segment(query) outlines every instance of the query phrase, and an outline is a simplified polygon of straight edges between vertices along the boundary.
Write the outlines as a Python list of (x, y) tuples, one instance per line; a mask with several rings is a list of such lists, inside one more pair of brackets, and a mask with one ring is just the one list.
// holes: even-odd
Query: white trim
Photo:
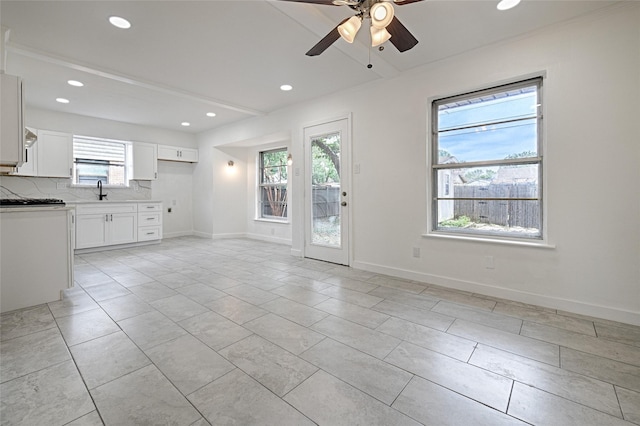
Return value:
[(447, 234), (435, 231), (422, 235), (423, 238), (436, 238), (469, 242), (491, 243), (525, 247), (530, 248), (555, 249), (557, 245), (546, 243), (542, 240), (522, 240), (506, 239), (487, 237), (479, 235), (475, 236), (470, 234), (458, 235)]
[(290, 220), (288, 218), (281, 220), (276, 219), (262, 218), (257, 217), (252, 220), (258, 222), (274, 223), (279, 224), (288, 225), (290, 224)]
[(224, 239), (243, 238), (247, 238), (247, 234), (245, 233), (226, 233), (222, 234), (211, 234), (211, 238), (215, 240), (218, 239)]
[(193, 231), (192, 235), (195, 236), (203, 238), (206, 238), (213, 239), (213, 234), (199, 231)]
[(277, 237), (258, 234), (250, 233), (246, 233), (245, 238), (278, 244), (290, 246), (292, 245), (292, 241), (289, 239)]
[(162, 238), (157, 240), (144, 241), (122, 244), (104, 246), (92, 247), (78, 249), (74, 249), (74, 254), (79, 255), (89, 253), (121, 249), (133, 248), (138, 247), (150, 245), (159, 244), (162, 242)]
[(194, 236), (196, 232), (192, 231), (179, 231), (181, 232), (164, 233), (163, 231), (163, 239), (170, 238), (175, 238), (189, 236)]
[(516, 290), (477, 282), (456, 279), (399, 268), (392, 267), (359, 261), (354, 261), (352, 268), (391, 276), (418, 281), (427, 285), (431, 284), (458, 290), (466, 291), (483, 295), (525, 303), (599, 318), (640, 326), (640, 312), (636, 312), (607, 306), (582, 302), (570, 299), (549, 296)]

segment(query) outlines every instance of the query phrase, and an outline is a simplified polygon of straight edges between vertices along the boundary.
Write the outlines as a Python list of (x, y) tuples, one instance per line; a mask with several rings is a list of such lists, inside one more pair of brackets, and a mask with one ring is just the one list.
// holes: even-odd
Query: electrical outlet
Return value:
[(492, 256), (485, 256), (484, 259), (485, 268), (488, 269), (493, 269), (495, 268), (494, 263), (494, 257)]
[(57, 182), (56, 185), (56, 189), (60, 190), (69, 188), (68, 187), (68, 183), (64, 182)]
[(171, 203), (172, 206), (176, 206), (177, 205), (177, 201), (176, 200), (172, 200)]
[(275, 233), (275, 228), (271, 228), (270, 233), (271, 231), (271, 235), (274, 235)]
[(413, 257), (416, 258), (420, 258), (421, 256), (421, 252), (420, 248), (416, 247), (414, 247), (413, 250)]
[(354, 163), (354, 174), (360, 174), (360, 170), (361, 168), (360, 163), (356, 163), (355, 165)]

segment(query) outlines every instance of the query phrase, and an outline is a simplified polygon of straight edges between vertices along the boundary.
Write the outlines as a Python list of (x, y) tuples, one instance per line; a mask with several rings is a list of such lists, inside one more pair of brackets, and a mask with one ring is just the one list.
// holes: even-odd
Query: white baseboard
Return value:
[(207, 238), (212, 239), (214, 234), (202, 232), (198, 231), (194, 231), (193, 234), (195, 236), (203, 238)]
[(160, 244), (163, 240), (151, 240), (149, 241), (145, 241), (123, 244), (104, 246), (86, 248), (78, 249), (74, 249), (74, 254), (79, 255), (97, 252), (113, 250), (140, 247), (150, 245)]
[(247, 234), (245, 233), (225, 233), (223, 234), (213, 234), (212, 233), (211, 238), (215, 240), (218, 239), (222, 239), (243, 238), (247, 238)]
[(295, 257), (303, 257), (302, 250), (298, 249), (293, 249), (292, 247), (291, 251), (291, 255)]
[(279, 244), (291, 246), (292, 244), (291, 240), (289, 239), (282, 238), (266, 235), (250, 233), (248, 233), (244, 236), (251, 239)]
[(189, 236), (194, 236), (197, 234), (193, 231), (184, 231), (180, 232), (173, 232), (169, 233), (163, 232), (163, 238), (175, 238)]
[(640, 313), (603, 305), (588, 303), (576, 300), (554, 297), (470, 281), (461, 280), (414, 271), (386, 266), (366, 262), (356, 261), (352, 264), (353, 268), (400, 278), (413, 280), (427, 284), (432, 284), (453, 289), (467, 291), (484, 295), (570, 312), (640, 326)]

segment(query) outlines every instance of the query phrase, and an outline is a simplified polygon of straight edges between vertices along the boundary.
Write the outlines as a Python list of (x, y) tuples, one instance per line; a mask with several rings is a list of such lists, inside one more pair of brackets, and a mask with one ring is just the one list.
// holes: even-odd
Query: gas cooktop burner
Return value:
[(63, 206), (65, 205), (64, 201), (60, 199), (42, 198), (23, 198), (21, 199), (0, 199), (0, 207), (26, 207), (33, 206), (52, 205)]

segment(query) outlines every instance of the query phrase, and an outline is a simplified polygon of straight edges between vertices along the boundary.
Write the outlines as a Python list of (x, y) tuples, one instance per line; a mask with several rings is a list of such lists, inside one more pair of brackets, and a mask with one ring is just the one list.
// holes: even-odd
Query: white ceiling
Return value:
[[(383, 52), (367, 48), (368, 34), (364, 24), (354, 44), (350, 45), (341, 39), (319, 56), (309, 58), (304, 54), (343, 19), (353, 14), (349, 7), (314, 5), (297, 2), (254, 0), (210, 1), (19, 1), (1, 0), (0, 5), (0, 24), (11, 31), (7, 44), (6, 73), (24, 77), (27, 107), (58, 111), (195, 133), (256, 115), (263, 115), (290, 105), (380, 79), (390, 78), (410, 69), (582, 15), (618, 2), (602, 0), (525, 0), (515, 9), (503, 12), (496, 10), (497, 0), (429, 0), (395, 7), (397, 16), (420, 42), (411, 50), (400, 54), (388, 41)], [(133, 24), (130, 30), (120, 30), (110, 25), (107, 19), (113, 15), (123, 16)], [(65, 82), (73, 78), (86, 84), (81, 88), (71, 87)], [(291, 92), (283, 92), (278, 88), (285, 83), (295, 86)], [(71, 102), (65, 105), (55, 102), (56, 97), (66, 97)], [(204, 116), (209, 111), (217, 113), (215, 119)], [(189, 127), (181, 127), (183, 120), (193, 124)], [(370, 61), (374, 68), (365, 67)]]

